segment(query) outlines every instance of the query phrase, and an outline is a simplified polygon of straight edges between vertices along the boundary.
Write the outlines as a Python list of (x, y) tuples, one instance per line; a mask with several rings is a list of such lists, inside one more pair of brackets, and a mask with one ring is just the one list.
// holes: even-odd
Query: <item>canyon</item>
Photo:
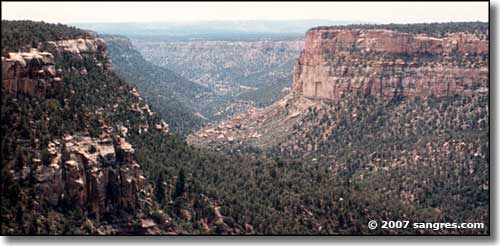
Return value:
[[(488, 211), (477, 202), (487, 203), (489, 159), (489, 45), (487, 29), (459, 27), (457, 32), (449, 32), (445, 24), (397, 25), (358, 27), (324, 27), (314, 28), (307, 32), (304, 49), (295, 63), (292, 89), (289, 93), (267, 107), (250, 109), (223, 122), (210, 124), (187, 137), (187, 143), (212, 152), (238, 156), (250, 155), (272, 158), (271, 162), (259, 162), (249, 175), (272, 180), (268, 190), (259, 188), (256, 192), (280, 204), (298, 195), (298, 190), (311, 189), (303, 194), (307, 203), (311, 201), (326, 210), (308, 210), (313, 206), (300, 204), (297, 213), (317, 222), (334, 214), (347, 214), (347, 217), (338, 216), (339, 222), (333, 233), (350, 227), (345, 221), (368, 221), (378, 217), (389, 218), (444, 218), (449, 214), (476, 212), (486, 219)], [(447, 205), (470, 198), (475, 205), (458, 210)], [(245, 180), (239, 184), (251, 189), (256, 185)], [(310, 225), (316, 231), (322, 231), (324, 223)], [(277, 187), (286, 187), (284, 194), (272, 193)], [(460, 190), (473, 182), (471, 193)], [(236, 168), (243, 170), (249, 168), (234, 162)], [(303, 175), (302, 183), (294, 178)], [(316, 197), (327, 197), (323, 200), (308, 197)], [(268, 173), (260, 172), (268, 167)], [(361, 224), (359, 231), (365, 230)], [(223, 172), (230, 170), (227, 166)], [(411, 30), (406, 32), (397, 29)]]
[(124, 78), (134, 83), (141, 94), (156, 111), (162, 115), (176, 134), (183, 135), (195, 129), (199, 129), (206, 119), (202, 117), (201, 112), (206, 112), (205, 108), (210, 107), (209, 100), (214, 96), (210, 89), (188, 80), (169, 69), (157, 65), (144, 59), (144, 58), (135, 48), (130, 40), (126, 36), (108, 35), (103, 36), (106, 42), (109, 54), (113, 61), (114, 71)]
[(290, 93), (271, 105), (263, 108), (254, 108), (219, 124), (211, 124), (189, 136), (187, 142), (215, 150), (246, 145), (266, 149), (283, 142), (296, 132), (291, 127), (296, 123), (302, 121), (310, 108), (320, 108), (326, 105), (322, 100), (337, 100), (350, 95), (358, 94), (368, 97), (373, 96), (390, 100), (408, 97), (412, 98), (443, 97), (475, 95), (485, 95), (489, 94), (488, 45), (487, 34), (466, 32), (448, 33), (438, 37), (427, 34), (415, 34), (386, 29), (343, 29), (320, 27), (307, 31), (304, 47), (295, 63), (292, 88)]
[[(224, 120), (233, 115), (243, 112), (252, 107), (259, 107), (268, 106), (286, 94), (286, 89), (290, 88), (293, 77), (293, 68), (295, 60), (304, 44), (303, 40), (297, 39), (276, 39), (256, 41), (242, 40), (194, 40), (186, 41), (132, 40), (133, 44), (146, 60), (156, 65), (176, 72), (181, 76), (202, 86), (210, 91), (195, 96), (200, 102), (196, 107), (201, 115), (211, 122)], [(236, 34), (234, 38), (239, 38)]]
[[(362, 25), (311, 28), (304, 41), (207, 41), (155, 42), (142, 40), (141, 54), (127, 37), (92, 34), (62, 25), (25, 21), (2, 21), (2, 110), (1, 125), (2, 197), (1, 232), (8, 235), (174, 235), (242, 235), (304, 235), (401, 234), (401, 229), (373, 230), (367, 227), (369, 220), (411, 219), (417, 221), (444, 221), (449, 218), (486, 222), (483, 229), (406, 230), (403, 234), (489, 234), (490, 151), (489, 146), (489, 38), (487, 23), (458, 23), (395, 25)], [(203, 125), (202, 129), (183, 137), (179, 132), (187, 133)]]

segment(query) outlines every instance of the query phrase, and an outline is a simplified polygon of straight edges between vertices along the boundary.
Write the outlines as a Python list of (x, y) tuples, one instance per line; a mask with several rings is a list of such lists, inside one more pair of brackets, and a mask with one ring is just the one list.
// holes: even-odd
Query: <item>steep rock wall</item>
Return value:
[(141, 168), (133, 156), (134, 148), (122, 138), (113, 138), (109, 135), (98, 139), (91, 138), (87, 136), (75, 136), (67, 135), (64, 139), (51, 141), (48, 147), (48, 155), (46, 160), (36, 159), (32, 160), (33, 165), (25, 165), (20, 172), (13, 173), (15, 178), (19, 182), (32, 179), (36, 193), (40, 199), (41, 204), (47, 204), (56, 207), (66, 204), (82, 211), (92, 218), (99, 219), (106, 213), (114, 213), (119, 209), (136, 211), (145, 209), (152, 204), (152, 187), (143, 175)]
[(488, 93), (488, 40), (484, 37), (468, 33), (448, 33), (441, 38), (428, 36), (421, 34), (412, 34), (380, 29), (363, 30), (359, 29), (315, 29), (307, 32), (304, 49), (301, 53), (294, 67), (294, 77), (293, 92), (312, 98), (336, 99), (343, 94), (358, 91), (367, 95), (375, 95), (391, 98), (395, 96), (444, 96), (457, 94)]

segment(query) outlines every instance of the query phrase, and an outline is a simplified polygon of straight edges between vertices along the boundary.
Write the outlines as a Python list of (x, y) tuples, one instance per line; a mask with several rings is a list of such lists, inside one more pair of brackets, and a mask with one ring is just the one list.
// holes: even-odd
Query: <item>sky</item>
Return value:
[(469, 21), (488, 21), (489, 2), (483, 2), (6, 2), (2, 2), (1, 19), (12, 20), (31, 20), (55, 23), (112, 22), (185, 22), (239, 20), (293, 20), (320, 19), (336, 21), (369, 22), (378, 23), (407, 23), (430, 22)]

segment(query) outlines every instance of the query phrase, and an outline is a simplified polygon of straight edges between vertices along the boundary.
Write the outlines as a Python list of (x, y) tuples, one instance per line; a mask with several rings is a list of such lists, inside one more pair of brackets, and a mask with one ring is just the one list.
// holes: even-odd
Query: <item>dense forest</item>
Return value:
[[(263, 209), (273, 210), (265, 213), (274, 221), (281, 222), (285, 228), (297, 228), (296, 234), (304, 228), (304, 221), (298, 222), (283, 219), (303, 213), (312, 233), (371, 233), (366, 226), (368, 219), (385, 220), (405, 219), (413, 221), (488, 221), (489, 191), (489, 157), (488, 96), (479, 96), (419, 99), (389, 100), (352, 94), (335, 101), (325, 100), (322, 106), (310, 107), (304, 117), (294, 125), (292, 133), (283, 141), (270, 148), (262, 149), (243, 144), (223, 145), (217, 144), (211, 148), (242, 156), (253, 152), (266, 157), (269, 161), (253, 166), (244, 164), (236, 166), (233, 175), (224, 185), (246, 174), (235, 190), (254, 190), (249, 193), (257, 198), (235, 192), (238, 201), (254, 202), (268, 204)], [(423, 231), (405, 231), (403, 233), (417, 234)], [(230, 167), (221, 167), (229, 175)], [(275, 233), (277, 228), (272, 227), (267, 232)], [(224, 194), (221, 187), (213, 190)], [(399, 233), (395, 231), (376, 231), (387, 233)], [(470, 231), (459, 231), (463, 233), (474, 233)]]
[[(166, 134), (155, 127), (161, 120), (160, 115), (137, 113), (136, 107), (144, 108), (146, 103), (131, 96), (134, 86), (113, 72), (100, 69), (94, 59), (76, 64), (58, 59), (58, 67), (64, 70), (62, 93), (40, 98), (2, 92), (1, 125), (1, 161), (2, 165), (1, 204), (1, 234), (98, 234), (96, 227), (110, 225), (120, 220), (120, 214), (151, 217), (159, 224), (167, 222), (176, 234), (336, 234), (489, 234), (489, 224), (483, 230), (464, 230), (368, 229), (368, 220), (409, 220), (413, 222), (466, 222), (489, 221), (489, 98), (485, 96), (391, 100), (384, 100), (352, 94), (335, 101), (328, 101), (322, 108), (310, 108), (287, 142), (270, 149), (230, 148), (224, 153), (195, 148), (174, 134)], [(56, 207), (43, 202), (36, 191), (36, 174), (33, 170), (23, 182), (15, 181), (13, 173), (20, 172), (23, 166), (47, 165), (45, 158), (50, 141), (62, 139), (66, 134), (83, 134), (98, 138), (107, 131), (103, 126), (112, 127), (116, 133), (123, 127), (129, 129), (125, 139), (135, 148), (134, 157), (144, 171), (144, 177), (154, 186), (154, 200), (149, 209), (142, 211), (115, 211), (104, 218), (96, 219), (62, 201)], [(28, 31), (42, 24), (42, 32), (53, 25), (33, 22), (21, 25), (5, 22), (13, 33), (34, 33)], [(25, 44), (19, 40), (11, 39), (4, 44), (15, 51)], [(73, 35), (75, 29), (62, 26), (58, 39)], [(85, 67), (88, 74), (82, 75), (73, 66)], [(41, 159), (41, 163), (34, 163), (32, 159)], [(149, 130), (143, 132), (145, 124)]]

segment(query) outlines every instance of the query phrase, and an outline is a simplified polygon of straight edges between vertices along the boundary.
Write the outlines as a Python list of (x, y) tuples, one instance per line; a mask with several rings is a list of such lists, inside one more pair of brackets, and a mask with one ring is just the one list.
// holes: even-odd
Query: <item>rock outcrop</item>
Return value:
[(327, 28), (325, 29), (312, 29), (306, 33), (305, 47), (295, 65), (294, 72), (293, 92), (311, 98), (319, 98), (334, 99), (345, 93), (358, 91), (367, 95), (373, 95), (391, 98), (395, 96), (444, 96), (457, 94), (488, 93), (488, 53), (489, 45), (487, 37), (464, 32), (448, 33), (441, 37), (434, 37), (421, 34), (417, 35), (382, 29), (343, 29)]
[[(53, 41), (49, 41), (42, 44), (40, 49), (31, 49), (26, 52), (11, 52), (5, 57), (1, 57), (2, 67), (2, 87), (3, 91), (17, 94), (20, 93), (37, 97), (45, 97), (47, 93), (57, 93), (61, 91), (62, 87), (62, 77), (65, 73), (61, 68), (61, 64), (56, 64), (56, 61), (64, 60), (73, 62), (94, 61), (97, 66), (107, 70), (111, 69), (111, 61), (106, 51), (105, 45), (103, 40), (99, 38), (93, 39), (80, 39)], [(79, 72), (84, 75), (88, 72), (83, 69)]]
[(96, 38), (94, 39), (74, 39), (68, 40), (50, 41), (46, 42), (42, 45), (42, 49), (55, 55), (56, 56), (62, 56), (65, 54), (69, 55), (73, 59), (78, 61), (82, 61), (85, 59), (92, 59), (96, 61), (98, 67), (102, 67), (109, 70), (112, 69), (111, 60), (107, 53), (105, 42), (102, 38)]
[(2, 56), (2, 87), (3, 91), (14, 93), (21, 93), (43, 98), (48, 91), (60, 92), (61, 88), (61, 74), (56, 71), (54, 56), (48, 52), (41, 52), (35, 49), (33, 49), (28, 52), (13, 53), (9, 53), (8, 58)]
[(106, 214), (115, 214), (118, 210), (135, 211), (136, 214), (152, 206), (152, 186), (143, 175), (142, 169), (133, 156), (134, 150), (130, 144), (123, 138), (119, 137), (103, 136), (97, 139), (86, 136), (76, 136), (66, 135), (63, 139), (50, 142), (47, 149), (48, 155), (41, 159), (36, 158), (32, 161), (34, 165), (25, 165), (20, 172), (13, 172), (15, 179), (21, 182), (31, 178), (40, 204), (48, 204), (57, 208), (69, 204), (72, 208), (81, 210), (90, 218), (99, 220)]

